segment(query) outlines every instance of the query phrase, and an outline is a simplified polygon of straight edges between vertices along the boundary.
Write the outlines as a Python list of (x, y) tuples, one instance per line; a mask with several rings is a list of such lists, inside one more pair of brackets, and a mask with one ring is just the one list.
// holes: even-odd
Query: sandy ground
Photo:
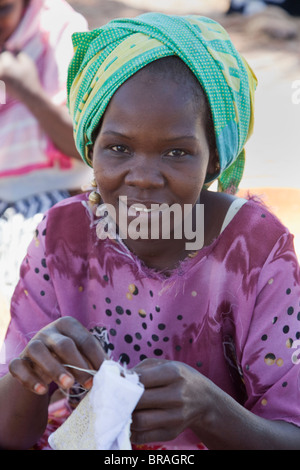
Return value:
[[(290, 17), (277, 8), (269, 8), (264, 12), (253, 17), (226, 16), (229, 0), (72, 0), (67, 1), (87, 18), (90, 28), (96, 28), (116, 17), (132, 17), (148, 11), (158, 11), (174, 14), (198, 14), (211, 17), (219, 21), (229, 32), (238, 50), (242, 52), (256, 73), (259, 83), (256, 94), (255, 128), (254, 133), (247, 145), (247, 161), (245, 173), (241, 186), (242, 193), (250, 189), (263, 196), (269, 205), (295, 236), (295, 248), (300, 259), (300, 113), (300, 19)], [(0, 314), (0, 343), (4, 333), (7, 317)]]

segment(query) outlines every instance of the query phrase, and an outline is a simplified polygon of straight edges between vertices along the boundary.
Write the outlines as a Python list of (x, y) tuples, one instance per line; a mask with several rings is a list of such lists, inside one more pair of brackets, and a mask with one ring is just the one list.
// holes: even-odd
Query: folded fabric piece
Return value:
[(119, 364), (111, 360), (103, 361), (103, 363), (99, 370), (94, 376), (92, 389), (87, 394), (70, 416), (56, 431), (49, 436), (49, 443), (52, 449), (57, 450), (131, 450), (130, 433), (131, 416), (144, 390), (143, 386), (140, 382), (137, 374), (127, 370)]

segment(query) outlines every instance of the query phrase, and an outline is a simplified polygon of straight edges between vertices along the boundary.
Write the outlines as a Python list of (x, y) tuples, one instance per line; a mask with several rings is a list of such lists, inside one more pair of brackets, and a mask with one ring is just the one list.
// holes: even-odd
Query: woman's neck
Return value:
[(125, 243), (128, 249), (134, 253), (147, 267), (154, 269), (160, 272), (169, 272), (176, 268), (180, 262), (186, 258), (188, 254), (185, 248), (185, 245), (182, 240), (126, 240)]
[[(133, 252), (140, 260), (144, 262), (146, 266), (153, 268), (159, 271), (169, 271), (175, 269), (189, 254), (202, 249), (204, 237), (204, 219), (201, 212), (195, 206), (191, 214), (183, 214), (179, 222), (177, 213), (177, 221), (174, 216), (174, 221), (170, 222), (170, 218), (160, 220), (161, 228), (161, 234), (160, 238), (134, 239), (126, 239), (125, 243), (129, 250)], [(166, 233), (166, 222), (172, 225)], [(152, 233), (150, 228), (147, 233)]]
[[(183, 260), (203, 247), (208, 246), (219, 236), (224, 219), (231, 204), (235, 198), (234, 196), (210, 191), (202, 191), (200, 201), (204, 208), (203, 217), (197, 217), (195, 211), (193, 214), (193, 223), (191, 229), (192, 233), (197, 233), (198, 243), (191, 243), (191, 239), (183, 236), (182, 238), (137, 240), (127, 239), (125, 243), (129, 250), (133, 252), (147, 266), (162, 272), (169, 272), (175, 269)], [(199, 240), (203, 241), (199, 247)], [(183, 229), (182, 234), (186, 233)]]

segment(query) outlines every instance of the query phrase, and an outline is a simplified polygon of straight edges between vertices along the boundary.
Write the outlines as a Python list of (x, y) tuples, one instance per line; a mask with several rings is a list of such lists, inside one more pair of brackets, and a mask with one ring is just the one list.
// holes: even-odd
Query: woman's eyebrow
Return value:
[[(196, 141), (197, 137), (193, 135), (189, 134), (182, 134), (184, 135), (169, 136), (163, 137), (162, 140), (166, 142), (173, 142), (185, 140), (191, 140)], [(120, 132), (112, 130), (106, 130), (101, 132), (101, 134), (105, 136), (106, 135), (113, 136), (130, 139), (132, 138), (130, 135)]]
[(187, 134), (182, 134), (184, 135), (173, 136), (167, 137), (163, 139), (164, 141), (169, 142), (174, 142), (178, 141), (189, 140), (196, 141), (197, 139), (197, 137), (193, 135)]
[(112, 130), (108, 130), (110, 129), (103, 131), (101, 131), (102, 136), (103, 135), (113, 135), (121, 137), (127, 137), (127, 135), (121, 132), (116, 131)]
[(133, 137), (125, 133), (120, 132), (111, 130), (104, 130), (106, 131), (101, 131), (101, 135), (102, 137), (104, 136), (113, 137), (130, 140), (133, 140)]

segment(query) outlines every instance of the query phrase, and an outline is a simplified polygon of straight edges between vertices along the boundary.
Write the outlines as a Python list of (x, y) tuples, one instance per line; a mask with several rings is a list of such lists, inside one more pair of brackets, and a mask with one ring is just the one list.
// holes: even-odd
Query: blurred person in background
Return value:
[(240, 13), (248, 15), (257, 13), (264, 10), (268, 6), (277, 6), (281, 8), (291, 15), (300, 16), (300, 0), (231, 0), (229, 9), (227, 13)]
[[(66, 85), (68, 65), (73, 55), (72, 32), (88, 30), (86, 19), (78, 13), (64, 0), (0, 0), (0, 79), (6, 94), (0, 105), (0, 296), (7, 308), (19, 274), (19, 266), (38, 222), (42, 219), (44, 212), (59, 201), (80, 190), (81, 185), (90, 180), (90, 173), (81, 161), (74, 144), (72, 123), (66, 105)], [(2, 305), (0, 315), (4, 314)]]

